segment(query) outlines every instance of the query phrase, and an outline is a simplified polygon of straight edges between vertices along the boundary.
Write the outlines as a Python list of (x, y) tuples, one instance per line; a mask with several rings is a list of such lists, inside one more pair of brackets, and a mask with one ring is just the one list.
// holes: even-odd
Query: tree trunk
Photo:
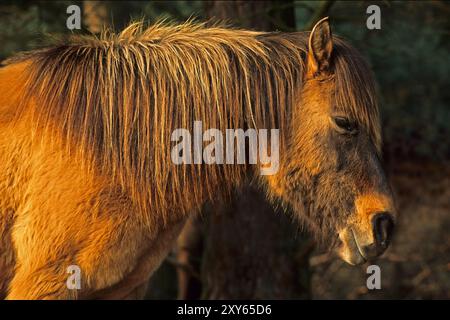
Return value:
[(249, 186), (239, 191), (230, 204), (217, 208), (215, 212), (210, 212), (204, 227), (204, 248), (201, 271), (201, 277), (203, 286), (202, 299), (307, 299), (310, 295), (308, 258), (313, 246), (312, 242), (304, 235), (298, 232), (298, 228), (284, 212), (274, 210), (272, 205), (268, 203), (262, 192)]
[[(201, 299), (281, 299), (310, 298), (310, 276), (308, 263), (313, 244), (305, 235), (299, 232), (298, 228), (284, 212), (274, 209), (267, 201), (263, 193), (248, 185), (233, 197), (231, 203), (205, 209), (203, 223), (199, 220), (194, 222), (198, 227), (185, 229), (178, 243), (178, 257), (184, 264), (195, 266), (194, 261), (201, 259), (200, 274), (202, 292)], [(257, 30), (295, 30), (295, 19), (293, 2), (261, 1), (216, 1), (205, 3), (206, 15), (214, 21), (221, 20), (237, 26)], [(190, 276), (187, 269), (178, 269), (181, 290), (178, 298), (194, 298), (188, 288), (199, 285), (198, 280)], [(193, 232), (199, 232), (202, 236), (188, 235)]]

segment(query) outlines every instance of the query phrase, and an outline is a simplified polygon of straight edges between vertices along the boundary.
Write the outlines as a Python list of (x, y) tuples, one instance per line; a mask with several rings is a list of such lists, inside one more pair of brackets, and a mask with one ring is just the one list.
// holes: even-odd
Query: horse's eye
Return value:
[(333, 119), (338, 128), (342, 130), (346, 133), (355, 134), (357, 133), (357, 128), (356, 124), (345, 117), (334, 117)]

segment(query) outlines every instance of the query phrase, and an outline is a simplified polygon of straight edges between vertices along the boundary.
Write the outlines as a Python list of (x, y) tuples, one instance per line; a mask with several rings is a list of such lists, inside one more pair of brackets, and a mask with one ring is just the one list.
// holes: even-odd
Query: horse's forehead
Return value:
[(312, 109), (317, 112), (324, 112), (328, 113), (332, 110), (334, 97), (335, 96), (334, 92), (335, 88), (334, 81), (333, 77), (324, 78), (312, 79), (305, 81), (300, 98), (302, 100), (301, 104), (305, 106), (305, 109), (312, 111)]

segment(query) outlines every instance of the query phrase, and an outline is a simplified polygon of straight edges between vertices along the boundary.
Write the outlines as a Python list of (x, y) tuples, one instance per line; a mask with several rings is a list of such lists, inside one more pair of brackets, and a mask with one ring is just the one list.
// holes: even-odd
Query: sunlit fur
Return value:
[[(52, 123), (61, 123), (61, 138), (75, 139), (75, 148), (84, 152), (81, 156), (89, 164), (97, 163), (102, 170), (106, 170), (128, 190), (146, 214), (160, 215), (164, 219), (166, 214), (191, 211), (192, 207), (199, 206), (207, 196), (213, 195), (220, 180), (220, 189), (227, 190), (242, 177), (242, 167), (238, 166), (189, 166), (171, 166), (170, 151), (170, 133), (177, 128), (192, 128), (194, 120), (202, 120), (205, 128), (279, 128), (285, 134), (296, 93), (301, 87), (304, 62), (302, 56), (306, 49), (307, 33), (277, 34), (215, 28), (206, 28), (202, 25), (189, 23), (178, 25), (157, 24), (144, 29), (142, 23), (134, 23), (118, 35), (106, 32), (99, 38), (74, 36), (66, 43), (26, 55), (25, 59), (30, 62), (27, 92), (36, 100), (35, 110), (23, 110), (35, 114), (34, 124), (40, 127), (50, 127)], [(375, 102), (363, 100), (374, 96), (370, 78), (359, 60), (352, 58), (358, 54), (342, 41), (335, 39), (336, 83), (336, 105), (350, 110), (370, 131), (376, 144), (380, 144), (378, 115)]]
[[(228, 192), (241, 183), (246, 175), (248, 167), (235, 165), (173, 165), (170, 156), (172, 131), (177, 128), (192, 129), (194, 120), (202, 120), (204, 128), (279, 128), (281, 135), (280, 155), (286, 154), (299, 137), (292, 134), (301, 123), (293, 116), (304, 81), (306, 51), (309, 33), (272, 33), (235, 30), (189, 22), (181, 25), (158, 23), (147, 28), (141, 23), (134, 23), (118, 35), (106, 31), (98, 38), (91, 36), (73, 36), (49, 48), (22, 54), (9, 60), (3, 70), (16, 73), (14, 77), (19, 83), (9, 110), (0, 115), (0, 123), (8, 123), (8, 129), (21, 137), (12, 139), (7, 150), (16, 150), (15, 159), (25, 165), (36, 146), (45, 145), (43, 156), (50, 160), (55, 155), (69, 159), (80, 171), (80, 177), (90, 177), (86, 180), (76, 178), (65, 186), (72, 197), (71, 189), (93, 188), (102, 194), (108, 193), (130, 212), (130, 224), (134, 223), (131, 213), (150, 230), (157, 232), (196, 211), (207, 200)], [(355, 118), (379, 151), (381, 142), (378, 113), (373, 82), (368, 68), (359, 54), (342, 40), (335, 37), (333, 71), (336, 105)], [(112, 280), (106, 277), (103, 282), (88, 281), (93, 289), (99, 289), (120, 281), (135, 263), (125, 267)], [(29, 198), (17, 195), (18, 202), (7, 207), (18, 212)], [(8, 97), (6, 75), (0, 85), (4, 106)], [(5, 234), (14, 222), (9, 219), (8, 225), (0, 219)], [(120, 217), (117, 203), (110, 203), (115, 209), (114, 217)], [(65, 222), (57, 222), (56, 228), (66, 228)], [(70, 255), (65, 249), (56, 247), (55, 251)], [(91, 252), (93, 257), (100, 259), (102, 252)], [(11, 187), (0, 188), (1, 193), (11, 192)], [(125, 255), (121, 259), (137, 259)], [(64, 207), (60, 219), (64, 220)]]

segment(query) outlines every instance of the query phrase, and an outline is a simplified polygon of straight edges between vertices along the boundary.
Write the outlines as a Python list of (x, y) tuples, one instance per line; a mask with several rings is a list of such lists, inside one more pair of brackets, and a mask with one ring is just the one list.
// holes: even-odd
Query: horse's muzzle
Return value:
[(373, 215), (372, 220), (372, 229), (374, 242), (371, 244), (363, 246), (360, 248), (362, 252), (361, 252), (365, 259), (369, 259), (374, 258), (382, 254), (388, 247), (392, 238), (393, 233), (394, 229), (394, 222), (391, 214), (385, 212), (381, 212)]
[(339, 231), (339, 237), (341, 241), (341, 245), (338, 249), (339, 254), (343, 260), (352, 265), (358, 265), (364, 263), (377, 257), (384, 253), (388, 247), (392, 238), (394, 227), (394, 220), (393, 215), (387, 212), (377, 212), (371, 215), (369, 223), (369, 228), (358, 228), (358, 226), (353, 224)]

